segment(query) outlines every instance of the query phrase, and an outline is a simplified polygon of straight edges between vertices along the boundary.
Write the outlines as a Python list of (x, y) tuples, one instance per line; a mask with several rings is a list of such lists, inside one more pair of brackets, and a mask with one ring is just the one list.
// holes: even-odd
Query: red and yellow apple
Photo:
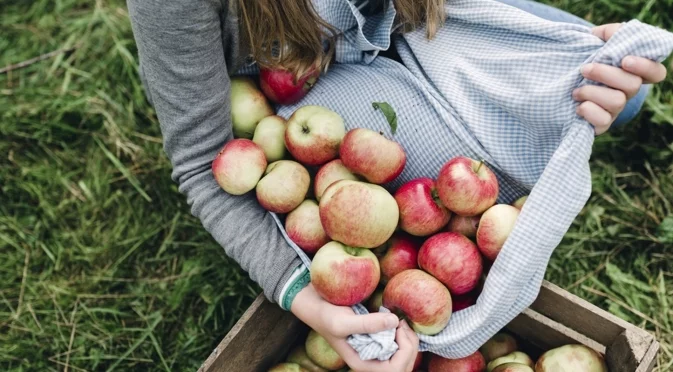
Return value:
[(496, 202), (499, 191), (498, 181), (494, 173), (482, 162), (462, 156), (451, 159), (441, 168), (436, 184), (440, 201), (448, 209), (461, 216), (476, 216), (482, 213)]
[(386, 138), (380, 133), (369, 129), (361, 128), (349, 130), (343, 139), (339, 152), (343, 164), (354, 173), (360, 175), (370, 182), (377, 184), (382, 184), (387, 183), (395, 179), (403, 170), (406, 163), (406, 155), (402, 146), (398, 143)]
[(316, 199), (319, 201), (326, 188), (336, 181), (343, 180), (350, 180), (357, 181), (358, 177), (352, 173), (349, 169), (345, 167), (340, 159), (335, 159), (323, 165), (316, 174), (314, 180), (314, 191)]
[(486, 365), (484, 358), (479, 351), (478, 351), (466, 357), (457, 359), (448, 359), (432, 353), (428, 365), (428, 372), (484, 372)]
[(451, 316), (452, 310), (452, 300), (449, 292), (443, 284), (426, 272), (416, 269), (411, 269), (402, 272), (392, 277), (384, 289), (383, 298), (383, 306), (395, 313), (406, 318), (413, 329), (418, 333), (426, 335), (435, 335), (445, 328)]
[(522, 209), (526, 201), (527, 201), (528, 195), (525, 195), (514, 201), (511, 205), (520, 210)]
[(480, 293), (478, 285), (475, 289), (467, 293), (460, 295), (456, 295), (452, 296), (452, 305), (453, 303), (452, 311), (455, 312), (465, 309), (476, 304), (479, 295)]
[(307, 356), (318, 366), (328, 370), (336, 370), (346, 366), (345, 362), (326, 340), (326, 339), (314, 330), (310, 330), (305, 343), (305, 348)]
[(231, 116), (233, 133), (235, 138), (241, 138), (252, 139), (257, 125), (259, 121), (268, 116), (274, 115), (274, 111), (267, 100), (262, 91), (260, 91), (254, 81), (249, 76), (236, 76), (231, 78), (230, 83)]
[(504, 204), (498, 204), (489, 208), (481, 217), (476, 237), (477, 246), (483, 255), (489, 260), (494, 261), (502, 248), (514, 227), (520, 211), (516, 208), (510, 205)]
[(319, 207), (317, 202), (310, 199), (306, 199), (296, 208), (288, 213), (285, 222), (285, 229), (288, 236), (293, 242), (309, 255), (315, 254), (319, 249), (330, 241), (324, 230), (320, 221)]
[(259, 122), (255, 130), (252, 140), (263, 149), (267, 162), (271, 163), (284, 158), (286, 154), (286, 150), (284, 142), (285, 130), (285, 121), (281, 116), (273, 115), (264, 118)]
[(269, 368), (268, 372), (310, 372), (298, 364), (294, 363), (279, 363), (274, 366), (270, 369)]
[(256, 195), (259, 202), (262, 207), (271, 212), (278, 213), (288, 213), (297, 207), (305, 199), (310, 183), (310, 177), (308, 172), (305, 167), (295, 161), (287, 160), (280, 160), (273, 163), (269, 164), (262, 178), (258, 183), (256, 187)]
[(491, 361), (511, 353), (518, 350), (517, 340), (509, 334), (500, 332), (496, 334), (490, 339), (479, 349), (487, 363)]
[(327, 370), (319, 366), (309, 358), (306, 352), (305, 345), (301, 344), (292, 349), (285, 362), (291, 363), (295, 363), (299, 365), (305, 369), (309, 372), (327, 372)]
[(260, 68), (260, 88), (267, 98), (273, 102), (284, 105), (294, 104), (300, 100), (307, 94), (317, 81), (319, 77), (319, 71), (312, 69), (300, 77), (298, 77), (293, 73), (287, 70), (281, 69)]
[(579, 371), (586, 372), (607, 372), (608, 368), (602, 355), (591, 349), (583, 345), (577, 344), (568, 344), (545, 352), (537, 361), (535, 365), (535, 372), (575, 372)]
[(267, 162), (263, 150), (256, 144), (250, 140), (246, 139), (233, 139), (225, 144), (221, 151), (216, 156), (212, 163), (212, 170), (214, 178), (223, 190), (232, 195), (242, 195), (254, 189), (267, 168)]
[(523, 364), (515, 363), (505, 363), (495, 368), (492, 372), (535, 372), (532, 368), (527, 365)]
[(425, 241), (418, 254), (418, 266), (446, 285), (452, 295), (459, 295), (471, 292), (477, 285), (483, 270), (482, 258), (476, 245), (469, 239), (463, 235), (451, 232), (444, 232), (432, 236)]
[(415, 236), (427, 236), (435, 233), (447, 225), (451, 216), (451, 212), (442, 205), (438, 198), (435, 186), (435, 181), (429, 178), (419, 178), (410, 181), (401, 186), (394, 195), (398, 205), (400, 213), (400, 228), (404, 231)]
[(335, 305), (350, 306), (360, 303), (371, 295), (378, 285), (380, 278), (380, 267), (377, 259), (372, 250), (347, 246), (339, 242), (332, 241), (320, 248), (313, 258), (310, 269), (311, 281), (317, 293), (327, 301)]
[(487, 372), (491, 372), (497, 367), (504, 364), (511, 363), (521, 364), (529, 366), (530, 368), (534, 368), (534, 363), (532, 359), (528, 355), (520, 351), (516, 351), (501, 357), (495, 359), (489, 362), (487, 366)]
[(311, 165), (321, 165), (338, 157), (340, 145), (346, 132), (343, 119), (339, 114), (323, 106), (308, 105), (299, 108), (288, 118), (285, 136), (285, 145), (292, 156), (302, 164)]
[(420, 246), (419, 242), (404, 234), (400, 233), (396, 233), (381, 247), (376, 249), (376, 254), (379, 254), (379, 261), (381, 269), (381, 282), (385, 284), (391, 278), (404, 270), (417, 269), (418, 267), (417, 259)]
[(474, 239), (476, 235), (481, 215), (466, 217), (453, 214), (447, 226), (446, 231), (459, 233), (469, 238)]

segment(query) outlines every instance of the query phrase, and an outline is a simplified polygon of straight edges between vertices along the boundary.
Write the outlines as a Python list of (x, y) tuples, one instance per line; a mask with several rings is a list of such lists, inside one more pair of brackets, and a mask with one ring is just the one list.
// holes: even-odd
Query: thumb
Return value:
[(399, 323), (399, 319), (396, 315), (389, 313), (373, 313), (369, 314), (361, 315), (354, 314), (343, 319), (340, 331), (344, 337), (354, 334), (364, 334), (375, 333), (390, 329), (393, 329), (397, 327)]
[(592, 30), (592, 34), (598, 37), (604, 41), (608, 41), (617, 30), (622, 27), (622, 23), (610, 23), (612, 24), (607, 24), (595, 27)]

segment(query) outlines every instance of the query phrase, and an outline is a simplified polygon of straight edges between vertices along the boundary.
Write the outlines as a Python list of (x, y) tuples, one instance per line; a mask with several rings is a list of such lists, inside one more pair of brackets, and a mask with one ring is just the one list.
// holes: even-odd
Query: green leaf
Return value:
[(392, 134), (395, 134), (397, 129), (397, 116), (395, 111), (389, 103), (385, 102), (373, 102), (372, 105), (374, 109), (379, 109), (383, 113), (387, 120), (390, 126)]
[(656, 230), (657, 237), (664, 243), (673, 243), (673, 215), (669, 215), (663, 220)]

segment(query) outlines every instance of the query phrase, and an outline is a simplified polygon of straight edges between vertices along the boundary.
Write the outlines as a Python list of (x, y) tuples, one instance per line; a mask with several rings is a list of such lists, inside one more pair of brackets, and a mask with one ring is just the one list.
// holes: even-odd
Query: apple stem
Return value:
[(475, 172), (476, 173), (478, 173), (480, 169), (484, 163), (484, 160), (482, 159), (479, 164)]

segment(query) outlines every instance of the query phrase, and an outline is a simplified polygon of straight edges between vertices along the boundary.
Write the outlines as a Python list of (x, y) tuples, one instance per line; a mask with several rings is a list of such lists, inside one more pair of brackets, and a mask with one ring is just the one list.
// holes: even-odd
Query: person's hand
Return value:
[[(601, 134), (608, 130), (611, 125), (624, 108), (627, 101), (638, 93), (642, 84), (652, 84), (661, 82), (665, 79), (667, 72), (664, 65), (645, 58), (633, 56), (627, 56), (621, 62), (621, 68), (608, 65), (591, 63), (582, 67), (582, 75), (587, 79), (604, 84), (605, 87), (589, 85), (576, 89), (573, 93), (573, 98), (581, 103), (576, 112), (594, 126), (596, 134)], [(592, 33), (607, 42), (622, 25), (617, 23), (604, 25), (593, 28)]]
[[(375, 313), (364, 315), (356, 315), (350, 307), (332, 305), (320, 297), (311, 283), (299, 292), (293, 301), (291, 308), (291, 312), (310, 327), (324, 337), (328, 342), (354, 372), (411, 372), (418, 352), (419, 341), (417, 336), (405, 321), (400, 321), (396, 315), (389, 313)], [(364, 361), (360, 359), (358, 354), (347, 342), (347, 338), (353, 334), (375, 333), (396, 327), (396, 342), (399, 348), (389, 361)]]

